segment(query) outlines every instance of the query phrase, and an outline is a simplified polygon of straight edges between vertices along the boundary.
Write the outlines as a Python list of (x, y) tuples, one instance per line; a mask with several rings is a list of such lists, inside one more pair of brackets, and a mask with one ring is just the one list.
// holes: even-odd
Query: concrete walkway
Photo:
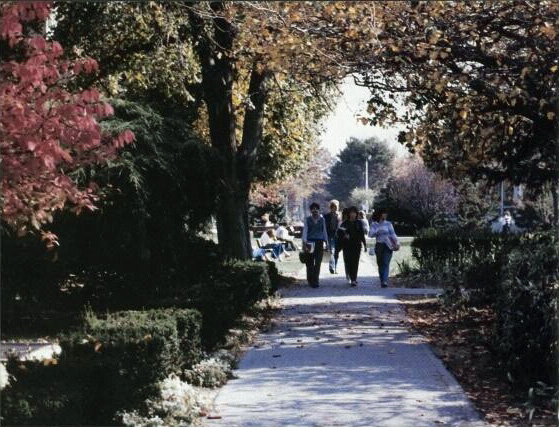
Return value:
[(397, 301), (396, 294), (414, 294), (439, 293), (437, 289), (380, 289), (375, 267), (366, 258), (360, 263), (359, 287), (349, 288), (343, 274), (331, 275), (323, 263), (319, 289), (300, 286), (282, 291), (284, 309), (276, 318), (271, 332), (262, 335), (244, 356), (235, 372), (238, 378), (230, 381), (216, 396), (214, 413), (222, 418), (206, 422), (213, 426), (425, 426), (485, 426), (454, 378), (434, 355), (423, 338), (406, 329), (404, 309)]

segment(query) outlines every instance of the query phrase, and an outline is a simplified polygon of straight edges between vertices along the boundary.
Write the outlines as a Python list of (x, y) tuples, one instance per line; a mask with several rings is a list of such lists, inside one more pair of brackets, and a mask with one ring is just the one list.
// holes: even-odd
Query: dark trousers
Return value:
[(346, 245), (343, 250), (343, 257), (346, 268), (346, 272), (352, 282), (357, 280), (358, 268), (361, 251), (361, 246), (352, 246)]
[(307, 272), (307, 280), (310, 286), (314, 286), (318, 285), (319, 281), (319, 277), (321, 264), (323, 256), (323, 241), (316, 241), (314, 250), (311, 254), (311, 260), (306, 264)]
[(390, 261), (392, 257), (393, 251), (384, 243), (377, 243), (375, 246), (375, 251), (376, 257), (379, 273), (381, 283), (387, 283), (389, 275), (389, 267)]

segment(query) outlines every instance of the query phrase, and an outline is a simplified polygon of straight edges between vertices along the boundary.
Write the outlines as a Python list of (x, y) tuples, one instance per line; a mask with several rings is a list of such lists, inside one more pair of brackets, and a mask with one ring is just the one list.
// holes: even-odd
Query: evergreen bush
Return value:
[(559, 365), (557, 360), (558, 340), (559, 262), (558, 243), (552, 233), (548, 232), (524, 236), (519, 247), (509, 253), (503, 266), (502, 280), (499, 284), (497, 300), (494, 305), (497, 320), (495, 330), (495, 345), (504, 367), (518, 386), (523, 388), (534, 385), (538, 381), (548, 384), (557, 384), (557, 376)]
[(267, 264), (250, 261), (231, 261), (224, 262), (211, 271), (206, 280), (193, 286), (189, 293), (192, 305), (202, 313), (202, 342), (206, 348), (211, 349), (223, 339), (236, 320), (253, 305), (260, 300), (268, 296), (271, 290), (271, 284)]
[(61, 336), (60, 342), (63, 351), (53, 367), (30, 362), (10, 365), (16, 379), (13, 385), (7, 387), (2, 394), (2, 412), (3, 422), (10, 424), (42, 425), (47, 424), (81, 425), (86, 424), (106, 425), (113, 424), (116, 411), (137, 407), (157, 392), (157, 383), (173, 373), (180, 374), (200, 361), (201, 351), (200, 333), (201, 327), (201, 314), (195, 310), (166, 309), (162, 310), (130, 311), (119, 312), (100, 317), (90, 312), (86, 313), (83, 329)]

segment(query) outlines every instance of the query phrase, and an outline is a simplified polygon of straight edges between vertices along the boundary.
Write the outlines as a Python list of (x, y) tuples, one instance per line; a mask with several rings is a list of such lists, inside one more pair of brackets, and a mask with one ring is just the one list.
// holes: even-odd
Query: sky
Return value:
[(387, 141), (390, 148), (394, 150), (396, 154), (401, 155), (407, 151), (397, 142), (397, 136), (401, 128), (384, 128), (377, 126), (364, 125), (356, 120), (356, 116), (360, 114), (364, 114), (366, 110), (366, 102), (369, 98), (369, 89), (355, 85), (351, 76), (345, 79), (341, 87), (342, 93), (334, 110), (325, 121), (323, 125), (324, 131), (320, 138), (321, 144), (324, 148), (328, 149), (333, 156), (337, 155), (345, 146), (350, 137), (355, 137), (360, 139), (364, 139), (375, 136), (382, 140)]

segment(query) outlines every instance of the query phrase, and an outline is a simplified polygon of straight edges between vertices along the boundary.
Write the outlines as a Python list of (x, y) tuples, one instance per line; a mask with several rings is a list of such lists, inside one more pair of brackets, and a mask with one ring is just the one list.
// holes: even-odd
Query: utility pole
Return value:
[[(371, 158), (371, 155), (367, 155), (365, 161), (365, 190), (367, 190), (369, 189), (368, 178), (368, 162)], [(367, 214), (369, 211), (369, 203), (367, 195), (367, 191), (365, 191), (365, 198), (366, 196), (365, 205), (365, 210)]]

